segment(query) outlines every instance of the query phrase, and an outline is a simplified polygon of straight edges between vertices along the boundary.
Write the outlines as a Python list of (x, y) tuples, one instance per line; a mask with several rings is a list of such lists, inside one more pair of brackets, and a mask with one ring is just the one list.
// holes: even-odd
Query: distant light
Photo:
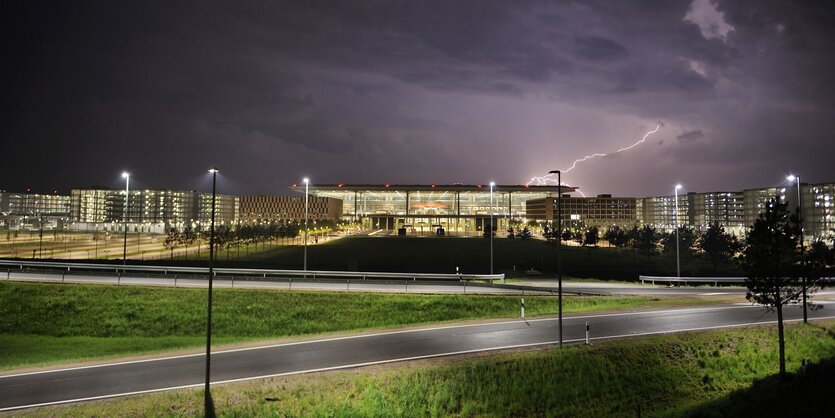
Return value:
[(130, 177), (130, 173), (126, 171), (125, 170), (122, 174), (123, 179), (124, 178), (126, 178)]
[(681, 189), (682, 187), (682, 185), (680, 184), (678, 184), (674, 187), (677, 189)]
[(792, 182), (796, 180), (798, 178), (794, 175), (789, 175), (787, 178), (788, 181), (792, 181)]
[(213, 167), (208, 170), (208, 172), (209, 172), (214, 174), (219, 172), (219, 169), (215, 168), (217, 167)]
[(492, 182), (492, 181), (488, 184), (492, 187), (495, 186), (495, 182)]
[(309, 178), (305, 177), (304, 179), (303, 177), (303, 182), (304, 184), (308, 184), (309, 182)]

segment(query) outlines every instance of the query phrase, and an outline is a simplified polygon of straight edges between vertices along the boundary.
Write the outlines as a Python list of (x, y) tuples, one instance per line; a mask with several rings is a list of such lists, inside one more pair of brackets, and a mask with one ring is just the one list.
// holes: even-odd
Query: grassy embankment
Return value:
[[(201, 346), (205, 337), (206, 289), (159, 288), (131, 286), (15, 283), (0, 281), (0, 369), (49, 363)], [(519, 296), (457, 295), (430, 295), (216, 289), (213, 308), (213, 341), (219, 344), (294, 336), (461, 320), (519, 317)], [(715, 300), (691, 298), (606, 297), (564, 297), (565, 312), (581, 312), (703, 304)], [(556, 309), (554, 297), (526, 297), (526, 313), (529, 317), (554, 313)]]
[[(489, 264), (489, 240), (478, 238), (451, 238), (348, 237), (323, 244), (308, 247), (308, 267), (313, 270), (390, 271), (454, 273), (457, 266), (462, 273), (485, 273)], [(675, 255), (658, 255), (647, 257), (628, 250), (617, 250), (613, 248), (585, 248), (567, 245), (563, 250), (564, 274), (575, 277), (611, 280), (634, 280), (639, 275), (676, 275)], [(519, 275), (530, 269), (552, 273), (556, 270), (555, 248), (540, 240), (528, 240), (497, 238), (494, 242), (494, 270), (511, 275)], [(235, 249), (218, 253), (217, 263), (224, 266), (254, 266), (284, 269), (301, 269), (303, 247), (297, 246), (284, 247), (269, 247), (262, 251), (242, 252), (239, 258)], [(682, 275), (704, 276), (713, 274), (713, 266), (701, 257), (693, 257), (682, 250)], [(725, 262), (716, 273), (720, 275), (741, 275), (736, 266)], [(189, 262), (184, 258), (177, 258), (181, 262)]]
[[(590, 347), (582, 346), (460, 357), (433, 362), (424, 361), (346, 371), (282, 377), (214, 387), (212, 393), (217, 416), (375, 416), (398, 417), (425, 416), (732, 416), (832, 416), (835, 406), (829, 398), (835, 379), (835, 323), (829, 321), (827, 329), (817, 325), (792, 325), (787, 328), (787, 369), (797, 371), (803, 359), (825, 363), (806, 368), (805, 377), (793, 376), (786, 382), (768, 376), (777, 372), (776, 330), (774, 326), (661, 336), (605, 342)], [(31, 416), (198, 416), (202, 415), (202, 390), (187, 390), (28, 411)]]

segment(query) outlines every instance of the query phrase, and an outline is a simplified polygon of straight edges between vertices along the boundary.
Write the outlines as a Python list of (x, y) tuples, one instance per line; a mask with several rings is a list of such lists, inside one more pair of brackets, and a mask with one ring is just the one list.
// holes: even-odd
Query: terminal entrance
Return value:
[[(436, 216), (432, 217), (422, 216), (369, 216), (362, 219), (363, 228), (367, 230), (380, 230), (389, 231), (389, 235), (424, 236), (482, 236), (490, 225), (490, 218), (481, 216), (473, 217), (456, 217)], [(507, 227), (507, 218), (494, 217), (493, 220), (496, 225), (496, 236), (503, 236), (503, 232)]]

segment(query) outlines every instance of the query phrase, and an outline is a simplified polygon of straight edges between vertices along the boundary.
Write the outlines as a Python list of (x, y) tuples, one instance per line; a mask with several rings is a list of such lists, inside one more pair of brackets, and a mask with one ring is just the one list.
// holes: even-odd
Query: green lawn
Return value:
[[(454, 273), (457, 266), (464, 273), (487, 273), (489, 269), (489, 240), (477, 238), (347, 237), (323, 244), (308, 247), (308, 268), (317, 270), (382, 271)], [(676, 275), (675, 254), (646, 257), (628, 250), (617, 250), (613, 248), (583, 248), (566, 245), (563, 249), (564, 274), (581, 278), (594, 278), (606, 280), (635, 280), (638, 275)], [(556, 271), (556, 248), (540, 240), (529, 240), (497, 238), (494, 242), (494, 270), (511, 275), (520, 275), (523, 271), (531, 269), (552, 273)], [(263, 251), (240, 252), (240, 258), (237, 250), (219, 252), (216, 259), (219, 265), (238, 266), (252, 266), (283, 269), (302, 269), (303, 246), (269, 247)], [(713, 275), (712, 265), (701, 258), (692, 256), (682, 251), (682, 275)], [(725, 263), (718, 268), (717, 275), (742, 275), (733, 263)]]
[[(491, 417), (520, 416), (587, 416), (591, 417), (652, 416), (797, 416), (798, 411), (808, 411), (804, 416), (833, 416), (835, 406), (828, 397), (835, 382), (831, 360), (809, 368), (806, 377), (795, 377), (783, 383), (769, 377), (764, 383), (754, 383), (777, 372), (776, 327), (770, 326), (602, 342), (593, 346), (579, 346), (490, 354), (392, 365), (358, 370), (282, 377), (213, 387), (212, 396), (217, 416), (350, 417), (478, 416)], [(33, 416), (202, 416), (202, 390), (184, 390), (172, 392), (28, 411)], [(787, 327), (787, 370), (798, 370), (802, 358), (816, 363), (835, 357), (835, 324), (829, 322), (828, 329), (815, 325), (795, 325)], [(806, 392), (811, 382), (820, 386)]]
[[(176, 348), (199, 347), (205, 339), (206, 290), (196, 289), (101, 285), (43, 284), (0, 282), (0, 369), (54, 362), (167, 350)], [(519, 317), (519, 296), (457, 295), (433, 295), (216, 289), (214, 294), (213, 323), (213, 339), (217, 344), (355, 330), (473, 319)], [(565, 312), (582, 312), (702, 304), (710, 301), (693, 298), (603, 297), (564, 297)], [(527, 316), (551, 314), (556, 311), (555, 297), (525, 297)]]

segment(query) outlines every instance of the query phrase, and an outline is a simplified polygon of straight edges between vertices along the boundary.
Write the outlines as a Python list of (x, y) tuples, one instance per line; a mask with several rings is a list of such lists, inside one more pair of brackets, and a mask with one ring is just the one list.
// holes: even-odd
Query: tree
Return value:
[(565, 229), (562, 233), (562, 241), (570, 241), (573, 237), (573, 235), (569, 229)]
[(583, 245), (584, 234), (581, 231), (577, 230), (572, 235), (572, 239), (580, 245)]
[(663, 235), (661, 243), (665, 254), (670, 255), (675, 255), (676, 251), (676, 237), (678, 236), (679, 251), (684, 250), (685, 253), (691, 249), (697, 239), (696, 232), (692, 227), (686, 226), (679, 226), (677, 230), (678, 234), (674, 231), (668, 234)]
[(597, 227), (590, 227), (586, 232), (583, 239), (583, 246), (592, 246), (596, 247), (599, 240), (599, 231)]
[(614, 226), (607, 229), (603, 237), (612, 245), (619, 249), (626, 246), (629, 242), (629, 238), (626, 231), (618, 226)]
[(634, 230), (635, 230), (633, 238), (633, 247), (646, 256), (649, 261), (650, 256), (657, 254), (658, 235), (656, 229), (646, 224), (644, 227), (639, 229), (635, 226)]
[(808, 291), (812, 291), (816, 287), (823, 287), (824, 283), (821, 279), (835, 276), (835, 248), (829, 249), (823, 240), (818, 240), (813, 242), (806, 254), (804, 274), (806, 281), (805, 285)]
[(779, 359), (780, 376), (785, 378), (785, 361), (783, 315), (783, 306), (788, 302), (797, 300), (801, 292), (798, 279), (800, 255), (799, 246), (800, 226), (798, 214), (789, 215), (787, 204), (775, 199), (768, 201), (765, 212), (761, 213), (747, 234), (741, 264), (747, 275), (746, 285), (748, 289), (746, 297), (750, 301), (764, 305), (777, 311), (778, 321)]
[(728, 261), (739, 251), (740, 245), (737, 239), (733, 236), (725, 232), (725, 228), (717, 222), (713, 222), (708, 228), (698, 239), (696, 246), (711, 262), (713, 269), (713, 275), (717, 275), (717, 269), (720, 262)]
[(178, 246), (181, 241), (180, 234), (176, 228), (172, 227), (169, 230), (164, 240), (163, 244), (165, 248), (170, 250), (171, 254), (171, 259), (173, 259), (173, 253), (174, 249)]

